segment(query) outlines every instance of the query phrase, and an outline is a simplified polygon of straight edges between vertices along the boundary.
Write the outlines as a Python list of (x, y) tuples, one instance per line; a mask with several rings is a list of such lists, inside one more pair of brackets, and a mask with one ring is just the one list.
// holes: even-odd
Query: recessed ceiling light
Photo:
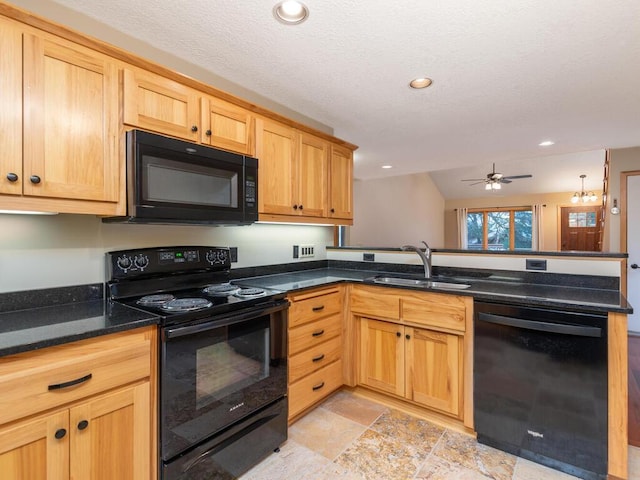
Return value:
[(410, 87), (416, 89), (421, 89), (429, 87), (432, 83), (432, 79), (425, 77), (421, 77), (423, 78), (417, 78), (411, 81), (409, 84)]
[(274, 6), (273, 13), (276, 19), (281, 22), (288, 25), (299, 24), (306, 20), (309, 14), (307, 7), (299, 1), (288, 0), (280, 2)]
[(554, 142), (549, 140), (547, 140), (540, 143), (539, 142), (539, 146), (546, 147), (546, 146), (550, 146), (554, 144)]
[(380, 168), (387, 169), (389, 169), (394, 168), (390, 165), (384, 165)]

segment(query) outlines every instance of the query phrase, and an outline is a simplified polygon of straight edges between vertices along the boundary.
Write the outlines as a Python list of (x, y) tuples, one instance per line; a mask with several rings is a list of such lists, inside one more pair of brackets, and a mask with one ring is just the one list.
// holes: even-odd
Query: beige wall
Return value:
[(536, 194), (518, 196), (492, 197), (469, 199), (447, 200), (445, 204), (445, 248), (458, 248), (457, 241), (457, 222), (455, 208), (484, 208), (514, 206), (527, 206), (535, 204), (545, 204), (543, 215), (543, 243), (540, 250), (549, 251), (559, 251), (558, 230), (558, 224), (559, 206), (572, 206), (570, 199), (574, 192), (566, 192), (564, 193)]
[(640, 147), (631, 147), (633, 148), (615, 149), (610, 150), (609, 196), (607, 218), (605, 233), (605, 248), (612, 252), (621, 252), (621, 246), (620, 230), (621, 226), (621, 215), (611, 215), (610, 210), (613, 203), (613, 199), (617, 199), (619, 207), (622, 207), (621, 203), (622, 201), (620, 193), (621, 187), (620, 182), (621, 172), (636, 171), (640, 170)]
[(358, 180), (354, 181), (354, 225), (348, 228), (346, 244), (351, 246), (396, 247), (406, 244), (418, 244), (423, 240), (436, 249), (444, 246), (444, 199), (427, 173), (391, 177), (382, 179)]

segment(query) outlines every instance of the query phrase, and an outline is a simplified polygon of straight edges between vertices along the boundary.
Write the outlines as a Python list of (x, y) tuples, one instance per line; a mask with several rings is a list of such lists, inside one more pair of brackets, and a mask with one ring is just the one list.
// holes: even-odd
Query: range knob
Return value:
[(135, 266), (141, 270), (139, 271), (143, 271), (149, 264), (149, 258), (145, 255), (141, 254), (135, 256), (134, 261)]
[(131, 267), (132, 266), (132, 262), (131, 258), (125, 255), (123, 255), (117, 259), (117, 266), (126, 273)]
[(226, 264), (227, 252), (224, 250), (209, 250), (206, 254), (206, 259), (211, 265), (218, 264)]

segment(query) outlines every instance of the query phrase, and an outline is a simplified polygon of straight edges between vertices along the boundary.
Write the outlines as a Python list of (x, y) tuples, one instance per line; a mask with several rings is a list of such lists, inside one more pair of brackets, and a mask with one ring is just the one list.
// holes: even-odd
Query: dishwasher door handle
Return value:
[(529, 320), (522, 319), (480, 312), (478, 316), (478, 320), (490, 323), (537, 331), (553, 333), (576, 336), (593, 337), (602, 337), (602, 329), (598, 327), (575, 325)]

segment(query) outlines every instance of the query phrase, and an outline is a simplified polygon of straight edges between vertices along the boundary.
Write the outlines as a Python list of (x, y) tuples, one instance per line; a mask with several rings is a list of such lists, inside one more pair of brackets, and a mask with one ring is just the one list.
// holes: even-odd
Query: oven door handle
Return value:
[(226, 315), (216, 316), (210, 321), (184, 326), (170, 327), (164, 329), (164, 339), (170, 339), (195, 334), (218, 328), (235, 324), (265, 315), (288, 309), (289, 302), (286, 300), (274, 303), (264, 304), (250, 310), (244, 310), (238, 313), (234, 313)]
[(602, 337), (602, 329), (597, 327), (576, 325), (563, 324), (541, 321), (528, 320), (480, 312), (478, 316), (478, 320), (490, 323), (524, 329), (575, 336), (594, 337)]

